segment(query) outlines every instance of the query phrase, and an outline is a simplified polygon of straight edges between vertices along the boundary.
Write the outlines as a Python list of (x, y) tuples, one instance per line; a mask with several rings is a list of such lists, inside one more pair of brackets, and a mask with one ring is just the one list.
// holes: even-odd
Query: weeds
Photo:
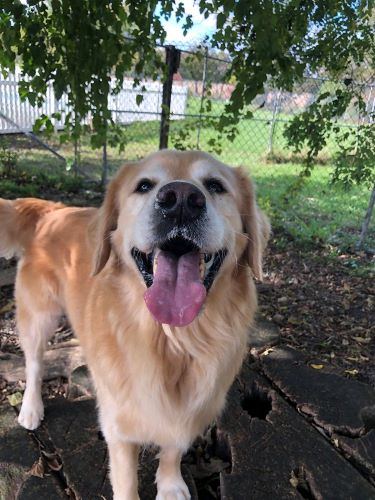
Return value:
[(15, 173), (18, 161), (18, 153), (9, 147), (6, 141), (2, 141), (0, 148), (0, 164), (5, 175), (9, 177)]

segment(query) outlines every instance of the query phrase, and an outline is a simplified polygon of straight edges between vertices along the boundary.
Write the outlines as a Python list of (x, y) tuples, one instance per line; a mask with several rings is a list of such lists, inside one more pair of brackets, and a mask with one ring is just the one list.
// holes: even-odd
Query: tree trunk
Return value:
[(107, 183), (108, 177), (108, 170), (107, 151), (107, 143), (106, 141), (103, 145), (102, 156), (102, 168), (101, 183), (102, 187), (105, 187)]

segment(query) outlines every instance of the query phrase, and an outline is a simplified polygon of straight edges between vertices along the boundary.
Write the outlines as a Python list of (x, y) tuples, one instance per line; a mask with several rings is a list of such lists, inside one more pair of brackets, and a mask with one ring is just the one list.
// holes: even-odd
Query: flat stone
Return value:
[(266, 379), (258, 375), (246, 365), (230, 390), (226, 409), (218, 424), (219, 431), (223, 440), (227, 440), (227, 454), (231, 456), (232, 466), (231, 473), (221, 474), (221, 499), (226, 500), (251, 500), (307, 498), (334, 500), (339, 498), (366, 499), (375, 498), (375, 488), (347, 461), (335, 450), (333, 446), (310, 425), (308, 421), (286, 402), (271, 388)]
[(363, 408), (375, 406), (375, 391), (369, 386), (363, 383), (310, 367), (303, 356), (298, 352), (289, 348), (275, 348), (267, 355), (261, 357), (261, 363), (265, 374), (279, 389), (285, 396), (295, 404), (300, 411), (311, 418), (328, 433), (338, 432), (342, 434), (358, 435), (366, 431), (362, 414)]
[(35, 462), (39, 459), (39, 455), (37, 447), (33, 442), (29, 433), (23, 428), (19, 424), (17, 420), (17, 416), (13, 408), (9, 406), (0, 406), (0, 463), (11, 463), (29, 470)]
[(279, 343), (280, 337), (280, 331), (278, 327), (273, 323), (266, 320), (262, 318), (258, 317), (254, 325), (251, 329), (249, 339), (249, 345), (253, 354), (257, 354), (261, 352), (270, 347), (274, 346)]
[(29, 433), (17, 423), (15, 410), (9, 406), (0, 406), (0, 499), (8, 500), (15, 499), (18, 494), (29, 477), (30, 471), (39, 458), (38, 450)]
[(337, 435), (333, 435), (333, 439), (337, 439), (338, 447), (344, 451), (353, 461), (370, 479), (375, 486), (375, 430), (371, 430), (368, 434), (360, 438), (354, 438)]
[(12, 463), (0, 463), (0, 499), (8, 500), (12, 500), (17, 498), (18, 494), (27, 478), (27, 472), (25, 468), (21, 466), (16, 465)]
[(13, 285), (15, 281), (16, 273), (17, 269), (15, 265), (14, 267), (6, 268), (1, 270), (0, 273), (0, 288), (6, 286)]
[(262, 367), (264, 372), (287, 398), (294, 403), (299, 411), (322, 429), (336, 446), (375, 484), (375, 442), (374, 431), (370, 432), (375, 426), (375, 391), (369, 386), (360, 382), (312, 368), (307, 364), (303, 355), (291, 349), (284, 348), (274, 350), (261, 358)]
[(103, 497), (107, 499), (113, 498), (108, 476), (107, 448), (104, 440), (100, 438), (97, 417), (96, 405), (94, 400), (88, 400), (73, 402), (62, 399), (48, 401), (45, 411), (44, 425), (47, 429), (50, 439), (62, 460), (63, 468), (63, 473), (68, 485), (78, 498), (86, 499)]
[(42, 478), (34, 476), (29, 477), (24, 483), (21, 490), (17, 496), (17, 500), (56, 500), (63, 499), (67, 500), (67, 496), (64, 492), (61, 487), (57, 482), (55, 478), (50, 475), (47, 475)]
[[(99, 498), (112, 499), (112, 490), (109, 479), (108, 468), (108, 455), (106, 443), (99, 432), (96, 404), (94, 400), (82, 400), (76, 401), (56, 400), (50, 402), (47, 407), (44, 422), (52, 442), (63, 462), (63, 472), (68, 485), (77, 497), (84, 499)], [(155, 452), (147, 450), (140, 453), (139, 477), (139, 492), (141, 500), (154, 500), (156, 495), (155, 478), (157, 463), (155, 459)], [(193, 481), (188, 470), (183, 468), (182, 473), (190, 489), (193, 500), (198, 498), (195, 489)]]
[[(43, 380), (50, 380), (59, 377), (64, 377), (68, 378), (74, 369), (84, 364), (84, 358), (80, 346), (73, 346), (51, 349), (47, 350), (44, 356), (44, 369)], [(10, 353), (1, 353), (0, 373), (0, 377), (4, 378), (7, 382), (16, 382), (20, 380), (25, 380), (25, 361), (23, 356)]]
[(87, 365), (81, 365), (73, 370), (69, 377), (68, 384), (68, 399), (89, 398), (93, 398), (95, 394), (93, 384), (90, 373), (88, 369)]

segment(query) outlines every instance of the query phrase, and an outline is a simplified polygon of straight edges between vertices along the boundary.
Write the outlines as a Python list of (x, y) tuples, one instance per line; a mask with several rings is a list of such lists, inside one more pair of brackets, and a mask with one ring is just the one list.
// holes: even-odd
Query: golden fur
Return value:
[[(268, 221), (256, 206), (253, 187), (242, 169), (230, 169), (205, 153), (162, 151), (139, 162), (126, 165), (109, 185), (103, 205), (99, 210), (91, 208), (71, 208), (40, 200), (0, 201), (0, 251), (2, 256), (20, 255), (16, 285), (17, 321), (21, 344), (25, 352), (27, 384), (19, 420), (27, 428), (36, 428), (43, 417), (43, 406), (40, 395), (41, 366), (43, 351), (60, 315), (66, 312), (83, 348), (96, 388), (101, 426), (109, 447), (112, 484), (116, 500), (138, 499), (136, 472), (138, 445), (152, 443), (161, 447), (157, 478), (159, 500), (182, 500), (190, 497), (180, 474), (180, 457), (194, 439), (222, 410), (227, 392), (241, 365), (246, 349), (248, 332), (256, 309), (256, 295), (251, 273), (262, 278), (261, 257), (269, 235)], [(153, 201), (134, 193), (135, 183), (139, 178), (152, 175), (161, 184), (175, 179), (189, 181), (203, 190), (201, 179), (207, 172), (218, 172), (230, 188), (222, 202), (206, 193), (210, 210), (225, 229), (223, 235), (230, 251), (205, 301), (204, 309), (192, 323), (181, 328), (158, 324), (150, 314), (143, 299), (145, 285), (127, 250), (134, 234), (147, 232), (147, 218), (144, 214)]]

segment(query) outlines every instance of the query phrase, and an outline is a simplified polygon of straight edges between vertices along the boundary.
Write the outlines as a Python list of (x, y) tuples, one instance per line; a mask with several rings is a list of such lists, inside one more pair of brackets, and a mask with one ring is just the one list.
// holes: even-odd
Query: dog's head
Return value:
[(201, 152), (180, 152), (164, 150), (154, 154), (139, 162), (126, 165), (110, 184), (99, 217), (98, 244), (95, 256), (94, 274), (99, 273), (106, 264), (112, 249), (126, 266), (134, 270), (147, 289), (143, 297), (149, 310), (157, 321), (175, 326), (184, 326), (193, 321), (198, 314), (210, 289), (224, 272), (233, 272), (235, 265), (248, 263), (257, 279), (262, 277), (261, 257), (268, 238), (269, 228), (268, 222), (256, 205), (254, 192), (251, 182), (242, 170), (229, 168), (209, 155)]

